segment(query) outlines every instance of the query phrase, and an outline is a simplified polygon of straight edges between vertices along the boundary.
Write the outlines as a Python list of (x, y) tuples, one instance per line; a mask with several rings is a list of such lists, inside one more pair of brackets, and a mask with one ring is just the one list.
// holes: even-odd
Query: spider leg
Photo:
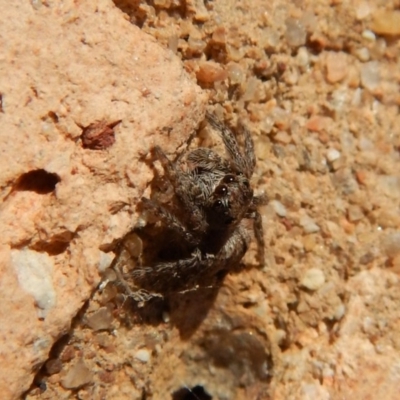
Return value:
[[(207, 113), (206, 115), (207, 119), (212, 126), (217, 130), (221, 137), (234, 165), (238, 171), (243, 173), (248, 178), (250, 178), (253, 172), (254, 167), (253, 164), (255, 164), (253, 142), (249, 133), (247, 130), (244, 130), (245, 140), (245, 151), (246, 153), (244, 157), (240, 151), (240, 147), (236, 138), (232, 131), (222, 123), (216, 119), (214, 115)], [(249, 156), (250, 152), (250, 161), (245, 158)]]
[(246, 165), (245, 174), (249, 179), (252, 175), (256, 164), (256, 159), (254, 151), (254, 143), (252, 139), (251, 135), (248, 129), (241, 123), (240, 124), (240, 128), (239, 130), (240, 134), (244, 136), (244, 158)]
[(178, 168), (175, 164), (171, 162), (159, 146), (155, 146), (154, 150), (156, 155), (163, 167), (166, 175), (174, 188), (176, 194), (185, 209), (191, 229), (195, 232), (204, 232), (207, 228), (207, 224), (203, 212), (198, 205), (198, 202), (196, 197), (201, 189), (196, 181), (196, 178), (193, 174), (184, 172)]
[(250, 241), (250, 237), (248, 232), (243, 226), (239, 225), (233, 232), (220, 251), (217, 256), (217, 262), (220, 261), (226, 263), (224, 264), (230, 263), (226, 266), (229, 268), (234, 267), (243, 257), (247, 250)]
[(147, 301), (155, 297), (162, 297), (160, 294), (151, 292), (144, 289), (138, 288), (132, 288), (129, 284), (125, 279), (121, 270), (117, 264), (113, 268), (116, 274), (117, 278), (116, 284), (121, 287), (125, 293), (127, 297), (131, 298), (137, 302), (142, 303)]
[(249, 206), (250, 211), (256, 210), (258, 206), (267, 205), (269, 202), (269, 198), (267, 194), (263, 193), (261, 195), (253, 196), (252, 203), (250, 207)]
[(150, 267), (140, 267), (132, 271), (132, 276), (135, 282), (145, 289), (148, 288), (152, 291), (161, 293), (172, 292), (176, 292), (195, 287), (199, 280), (199, 275), (204, 276), (213, 266), (215, 262), (215, 257), (210, 254), (203, 254), (198, 248), (187, 258), (169, 262), (162, 262)]
[(157, 216), (164, 224), (167, 228), (172, 230), (176, 232), (180, 237), (190, 244), (194, 245), (198, 245), (198, 240), (195, 236), (191, 234), (187, 228), (178, 218), (163, 207), (157, 203), (149, 199), (143, 197), (141, 200), (143, 205), (145, 209), (151, 211), (153, 215)]
[(254, 218), (253, 227), (257, 244), (257, 252), (258, 260), (260, 267), (263, 267), (265, 262), (265, 247), (264, 234), (261, 215), (258, 211), (254, 211)]
[(193, 140), (197, 135), (197, 131), (195, 130), (194, 130), (186, 141), (186, 145), (184, 149), (179, 153), (177, 155), (174, 160), (174, 162), (175, 164), (181, 161), (184, 156), (189, 150), (189, 148)]
[(114, 284), (122, 289), (126, 298), (131, 298), (139, 303), (143, 303), (155, 297), (162, 297), (160, 294), (151, 292), (141, 288), (137, 287), (131, 287), (130, 283), (125, 278), (123, 271), (124, 267), (132, 263), (132, 255), (130, 252), (128, 247), (122, 242), (118, 246), (116, 255), (109, 268), (115, 272), (117, 278), (114, 282)]
[(212, 172), (216, 171), (220, 171), (225, 173), (229, 173), (231, 169), (229, 162), (222, 158), (217, 153), (210, 149), (206, 148), (197, 148), (189, 153), (187, 160), (192, 163), (194, 168), (197, 168), (202, 171)]
[(261, 215), (257, 209), (259, 206), (267, 204), (270, 201), (267, 195), (264, 194), (260, 196), (254, 196), (252, 200), (252, 204), (251, 204), (247, 213), (246, 212), (245, 218), (253, 219), (253, 228), (257, 244), (257, 256), (260, 266), (264, 266), (265, 258), (265, 245), (263, 228)]

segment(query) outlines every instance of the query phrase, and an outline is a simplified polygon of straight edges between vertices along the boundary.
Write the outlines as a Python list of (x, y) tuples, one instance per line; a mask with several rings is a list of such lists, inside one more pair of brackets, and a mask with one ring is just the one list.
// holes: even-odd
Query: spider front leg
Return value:
[(230, 163), (226, 160), (220, 157), (217, 153), (210, 149), (206, 148), (197, 148), (189, 153), (187, 160), (196, 168), (201, 171), (205, 171), (209, 172), (220, 171), (227, 173), (231, 172)]
[(159, 146), (155, 146), (154, 151), (156, 156), (162, 165), (166, 175), (173, 187), (175, 192), (186, 212), (190, 226), (193, 232), (197, 232), (200, 234), (208, 228), (202, 211), (196, 203), (196, 193), (192, 193), (196, 185), (195, 178), (189, 173), (184, 172), (171, 162)]
[(249, 211), (246, 216), (246, 218), (253, 219), (253, 228), (257, 244), (257, 255), (258, 261), (261, 267), (263, 267), (265, 262), (265, 249), (264, 232), (262, 222), (262, 217), (257, 208), (262, 205), (268, 205), (269, 199), (265, 194), (260, 196), (254, 196), (252, 202), (251, 206), (249, 207)]
[(247, 229), (240, 225), (238, 225), (217, 255), (217, 259), (216, 264), (220, 263), (221, 265), (226, 267), (229, 269), (239, 263), (247, 251), (250, 240), (250, 237)]
[(158, 263), (150, 267), (139, 267), (132, 272), (132, 276), (134, 280), (140, 287), (164, 294), (168, 293), (179, 292), (191, 289), (199, 282), (199, 276), (207, 275), (207, 270), (211, 269), (215, 262), (215, 256), (207, 254), (205, 255), (197, 248), (188, 258), (180, 259), (175, 261)]
[(241, 125), (241, 133), (244, 137), (245, 154), (243, 155), (237, 140), (233, 132), (229, 128), (219, 121), (218, 121), (214, 115), (207, 113), (206, 116), (209, 122), (217, 131), (220, 135), (232, 161), (237, 170), (242, 173), (248, 178), (252, 176), (256, 162), (254, 152), (254, 145), (250, 133)]
[(149, 199), (143, 197), (141, 200), (143, 205), (145, 209), (150, 211), (153, 215), (160, 219), (167, 228), (172, 230), (176, 233), (189, 244), (194, 245), (198, 245), (198, 239), (194, 235), (190, 233), (186, 226), (175, 216), (159, 204)]
[(258, 260), (260, 267), (263, 267), (265, 262), (265, 247), (264, 234), (261, 215), (258, 211), (254, 211), (254, 218), (253, 227), (257, 244), (257, 254)]

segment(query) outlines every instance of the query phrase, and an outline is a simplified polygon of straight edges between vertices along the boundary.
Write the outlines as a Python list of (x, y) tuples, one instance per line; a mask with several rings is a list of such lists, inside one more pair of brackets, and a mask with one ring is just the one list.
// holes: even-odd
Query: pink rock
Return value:
[(320, 132), (327, 130), (332, 123), (332, 119), (329, 117), (315, 115), (310, 117), (306, 124), (306, 128), (311, 131)]
[[(154, 40), (129, 23), (112, 2), (83, 2), (45, 3), (6, 3), (0, 17), (0, 44), (2, 49), (2, 88), (0, 182), (2, 192), (0, 262), (2, 305), (0, 313), (0, 390), (3, 398), (17, 399), (29, 388), (34, 374), (46, 360), (53, 342), (69, 329), (70, 321), (100, 281), (100, 274), (112, 261), (111, 245), (135, 225), (135, 206), (152, 174), (151, 169), (139, 159), (148, 154), (155, 142), (171, 153), (183, 142), (203, 118), (206, 98), (183, 70), (181, 62), (172, 52), (162, 49)], [(82, 129), (97, 121), (119, 122), (101, 141), (101, 149), (83, 148), (81, 141)]]
[(226, 71), (218, 64), (212, 61), (201, 61), (198, 65), (198, 69), (196, 73), (197, 80), (202, 83), (212, 83), (226, 79), (228, 75)]
[(329, 83), (334, 83), (339, 82), (344, 79), (348, 72), (348, 66), (347, 55), (342, 52), (328, 52), (326, 56), (326, 78)]

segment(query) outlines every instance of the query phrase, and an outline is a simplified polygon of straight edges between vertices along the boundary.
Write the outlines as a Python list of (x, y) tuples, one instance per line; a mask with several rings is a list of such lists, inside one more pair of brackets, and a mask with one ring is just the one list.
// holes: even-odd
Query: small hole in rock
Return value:
[(190, 389), (186, 387), (180, 389), (173, 393), (172, 399), (175, 400), (212, 400), (212, 396), (208, 394), (202, 386), (198, 385), (197, 385)]
[(37, 170), (33, 170), (21, 175), (16, 184), (15, 190), (20, 191), (31, 191), (35, 192), (39, 194), (46, 194), (50, 193), (54, 190), (57, 183), (61, 181), (57, 174), (48, 172), (43, 169), (39, 169)]
[(59, 121), (59, 119), (56, 113), (52, 111), (49, 111), (47, 115), (48, 115), (48, 116), (54, 123), (58, 123)]
[(46, 242), (40, 242), (30, 248), (33, 248), (31, 249), (40, 252), (45, 252), (49, 254), (50, 255), (56, 255), (61, 254), (68, 249), (70, 242), (68, 241), (60, 241), (54, 240), (56, 241)]

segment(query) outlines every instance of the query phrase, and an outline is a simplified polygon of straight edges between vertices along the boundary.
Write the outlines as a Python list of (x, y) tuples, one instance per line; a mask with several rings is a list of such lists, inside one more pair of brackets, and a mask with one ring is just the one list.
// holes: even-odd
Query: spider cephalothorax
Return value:
[(178, 238), (179, 245), (186, 250), (176, 259), (163, 260), (148, 266), (140, 266), (133, 271), (134, 284), (149, 292), (161, 294), (191, 290), (202, 286), (215, 284), (241, 260), (247, 249), (250, 239), (250, 234), (242, 221), (253, 218), (255, 235), (257, 240), (259, 261), (263, 264), (264, 254), (264, 244), (261, 217), (257, 210), (260, 199), (254, 195), (249, 182), (255, 167), (253, 142), (248, 131), (242, 128), (243, 150), (233, 132), (208, 113), (207, 120), (220, 135), (227, 150), (228, 158), (224, 158), (209, 148), (198, 148), (188, 153), (186, 159), (187, 168), (183, 170), (180, 156), (177, 162), (170, 161), (160, 147), (156, 146), (154, 150), (155, 157), (159, 160), (164, 170), (166, 179), (173, 188), (180, 212), (176, 213), (155, 201), (145, 198), (141, 199), (145, 210), (156, 216), (161, 223)]

